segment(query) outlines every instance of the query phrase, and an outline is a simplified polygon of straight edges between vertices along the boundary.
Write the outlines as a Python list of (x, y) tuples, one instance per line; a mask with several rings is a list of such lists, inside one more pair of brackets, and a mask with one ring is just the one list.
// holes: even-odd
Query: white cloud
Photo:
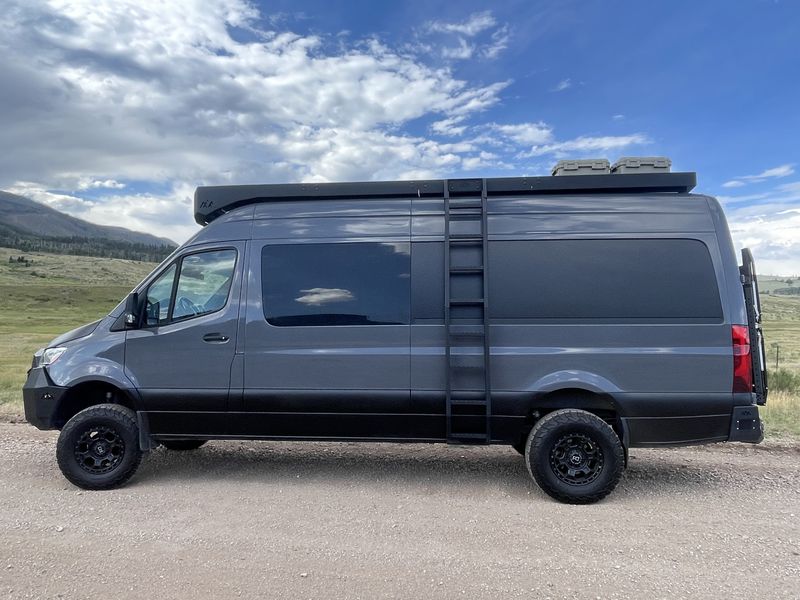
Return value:
[(339, 302), (344, 302), (354, 300), (355, 296), (349, 290), (337, 288), (310, 288), (312, 289), (300, 290), (302, 295), (295, 299), (297, 302), (313, 306), (319, 306)]
[(800, 241), (797, 234), (800, 229), (800, 209), (789, 210), (784, 207), (767, 206), (754, 213), (750, 211), (734, 211), (728, 213), (729, 224), (737, 247), (749, 247), (753, 252), (759, 272), (764, 274), (781, 275), (800, 275)]
[(463, 169), (467, 171), (475, 170), (485, 168), (491, 168), (508, 169), (513, 167), (503, 162), (497, 154), (485, 151), (481, 151), (475, 156), (468, 157), (463, 160)]
[(798, 182), (793, 182), (779, 185), (776, 189), (778, 193), (784, 194), (796, 200), (800, 200), (800, 181), (796, 181)]
[(444, 47), (442, 50), (442, 55), (444, 58), (464, 60), (471, 58), (475, 50), (474, 46), (466, 42), (465, 38), (459, 38), (457, 47)]
[(193, 218), (193, 205), (194, 185), (185, 183), (176, 184), (167, 195), (135, 194), (104, 196), (91, 200), (68, 194), (50, 192), (37, 184), (28, 182), (21, 182), (7, 188), (9, 192), (27, 197), (58, 210), (99, 225), (120, 226), (181, 242), (187, 239), (199, 229)]
[(760, 201), (769, 197), (769, 193), (760, 193), (756, 194), (752, 194), (736, 196), (719, 195), (717, 198), (723, 205), (727, 205), (740, 204), (746, 202)]
[(621, 121), (625, 119), (625, 115), (623, 114), (616, 114), (612, 116), (612, 119), (615, 121)]
[(722, 187), (727, 188), (734, 188), (741, 187), (746, 185), (747, 184), (742, 181), (736, 180), (731, 180), (722, 184)]
[(86, 211), (91, 205), (90, 201), (69, 194), (53, 192), (47, 190), (37, 183), (24, 181), (20, 181), (11, 186), (6, 187), (5, 191), (34, 200), (57, 210), (72, 213), (80, 213)]
[(126, 184), (117, 181), (113, 179), (100, 180), (84, 179), (79, 180), (78, 187), (79, 190), (96, 189), (100, 189), (104, 188), (109, 189), (122, 189), (126, 187)]
[(795, 173), (794, 164), (785, 164), (773, 168), (767, 169), (756, 175), (739, 176), (732, 180), (723, 183), (723, 187), (730, 188), (741, 187), (750, 183), (760, 183), (770, 179), (787, 177)]
[[(263, 181), (370, 179), (459, 171), (464, 160), (480, 156), (470, 147), (453, 147), (434, 140), (402, 133), (402, 125), (425, 116), (439, 117), (431, 131), (438, 134), (462, 134), (465, 121), (496, 104), (508, 80), (477, 86), (455, 78), (449, 69), (428, 66), (422, 58), (391, 49), (375, 39), (330, 43), (323, 37), (261, 30), (258, 11), (243, 0), (198, 0), (176, 3), (135, 0), (96, 2), (92, 0), (56, 1), (46, 5), (18, 1), (0, 15), (4, 55), (0, 70), (5, 89), (0, 98), (0, 123), (4, 146), (15, 150), (0, 154), (0, 188), (35, 188), (40, 199), (51, 189), (83, 191), (132, 189), (131, 194), (100, 196), (86, 210), (77, 196), (45, 200), (90, 220), (153, 229), (150, 223), (125, 210), (125, 201), (151, 206), (182, 203), (184, 190), (199, 184)], [(496, 25), (490, 13), (479, 13), (450, 28), (457, 36), (475, 36)], [(170, 191), (141, 200), (135, 182), (154, 183)], [(231, 26), (248, 31), (252, 42), (231, 37)], [(494, 43), (503, 45), (507, 38), (501, 27), (491, 35)], [(187, 231), (192, 221), (188, 210), (177, 229)], [(164, 217), (159, 233), (181, 241), (181, 235), (163, 231)]]
[(431, 128), (433, 132), (441, 135), (456, 136), (461, 135), (466, 131), (466, 126), (462, 124), (464, 120), (464, 116), (457, 116), (433, 122)]
[(583, 136), (570, 140), (539, 145), (534, 145), (529, 151), (518, 154), (522, 157), (533, 157), (551, 154), (557, 157), (563, 157), (589, 153), (605, 153), (618, 150), (633, 145), (644, 145), (650, 143), (649, 138), (640, 132), (631, 135), (615, 136)]
[[(617, 148), (647, 140), (642, 134), (557, 140), (550, 125), (538, 122), (476, 124), (481, 113), (499, 104), (510, 80), (476, 84), (456, 78), (451, 68), (431, 65), (430, 56), (388, 46), (376, 38), (352, 40), (347, 36), (298, 35), (290, 31), (266, 30), (258, 10), (244, 0), (187, 0), (178, 4), (151, 0), (54, 0), (48, 4), (11, 0), (10, 9), (0, 13), (4, 57), (0, 64), (0, 126), (5, 152), (0, 153), (0, 186), (99, 224), (120, 225), (183, 241), (197, 229), (192, 217), (191, 198), (195, 186), (205, 184), (292, 181), (332, 181), (435, 177), (484, 168), (510, 169), (501, 154), (508, 152), (526, 157)], [(493, 58), (509, 44), (509, 29), (487, 12), (472, 14), (463, 22), (430, 24), (428, 31), (470, 49), (473, 59)], [(431, 122), (428, 135), (408, 133), (409, 125), (424, 119)], [(272, 20), (273, 28), (301, 16)], [(165, 190), (157, 193), (140, 193), (141, 188)], [(442, 136), (459, 136), (456, 142), (443, 141)]]
[(558, 92), (563, 91), (571, 87), (572, 83), (570, 78), (566, 78), (558, 82), (550, 91), (553, 92)]
[(490, 43), (482, 48), (481, 51), (482, 56), (488, 59), (493, 59), (498, 57), (502, 51), (507, 48), (511, 37), (509, 31), (508, 26), (503, 26), (492, 33)]
[(553, 137), (552, 128), (545, 123), (541, 122), (534, 122), (506, 125), (493, 123), (488, 126), (491, 130), (497, 132), (519, 145), (532, 145), (543, 144), (551, 141)]
[(490, 11), (484, 11), (471, 14), (466, 21), (460, 22), (432, 21), (427, 23), (426, 27), (429, 31), (433, 32), (454, 33), (463, 35), (468, 37), (472, 37), (484, 31), (493, 27), (497, 24), (495, 19)]
[[(441, 37), (443, 33), (447, 39), (440, 47), (439, 52), (443, 58), (450, 60), (466, 60), (477, 56), (487, 59), (495, 59), (508, 47), (510, 36), (508, 25), (499, 25), (490, 10), (471, 14), (465, 21), (451, 22), (438, 20), (427, 22), (423, 28), (423, 33), (427, 35), (430, 41), (418, 42), (415, 47), (417, 51), (430, 53), (432, 49), (438, 46), (436, 36)], [(455, 37), (456, 45), (452, 45), (451, 40)]]
[(740, 177), (740, 179), (751, 180), (761, 180), (769, 178), (782, 178), (791, 175), (795, 172), (792, 164), (786, 164), (774, 168), (768, 169), (757, 175)]
[(727, 217), (737, 248), (748, 247), (753, 251), (759, 273), (781, 275), (800, 275), (800, 192), (800, 181), (778, 186), (767, 192), (760, 194), (731, 197), (718, 197), (724, 204)]

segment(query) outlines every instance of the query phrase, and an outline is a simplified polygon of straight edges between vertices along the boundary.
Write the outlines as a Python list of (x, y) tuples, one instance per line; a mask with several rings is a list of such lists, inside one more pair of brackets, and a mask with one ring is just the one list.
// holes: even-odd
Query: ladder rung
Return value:
[(450, 335), (454, 337), (482, 337), (485, 333), (484, 325), (456, 325), (450, 324)]
[(450, 306), (483, 306), (485, 301), (481, 297), (476, 299), (450, 299)]
[(449, 239), (450, 243), (482, 244), (483, 240), (482, 236), (478, 235), (470, 234), (450, 234)]
[(455, 406), (483, 406), (487, 405), (486, 399), (455, 399), (451, 398), (450, 403)]
[(451, 198), (448, 205), (450, 210), (483, 209), (482, 201), (478, 201), (460, 202)]
[(484, 368), (484, 356), (481, 354), (467, 355), (460, 355), (450, 354), (450, 367), (455, 368)]
[(459, 211), (455, 213), (451, 213), (450, 220), (466, 221), (473, 220), (482, 216), (482, 212), (474, 209), (469, 209), (469, 213), (467, 210)]
[(483, 272), (483, 266), (479, 266), (477, 267), (451, 267), (449, 272), (452, 274), (477, 274)]

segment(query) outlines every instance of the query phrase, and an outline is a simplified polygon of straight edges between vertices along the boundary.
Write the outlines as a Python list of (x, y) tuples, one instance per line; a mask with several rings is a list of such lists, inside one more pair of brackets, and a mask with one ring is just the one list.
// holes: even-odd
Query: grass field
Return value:
[(124, 260), (34, 253), (24, 255), (33, 262), (28, 265), (9, 262), (9, 256), (19, 256), (19, 251), (0, 248), (0, 366), (0, 407), (7, 412), (21, 409), (21, 389), (33, 352), (61, 333), (78, 326), (97, 319), (108, 313), (155, 265), (148, 263)]
[[(33, 352), (61, 333), (104, 316), (142, 279), (151, 271), (155, 264), (124, 260), (34, 253), (24, 255), (33, 262), (28, 265), (9, 262), (9, 257), (19, 255), (19, 251), (0, 248), (0, 380), (0, 413), (19, 413), (21, 409), (21, 389)], [(762, 300), (769, 366), (774, 367), (776, 344), (780, 344), (780, 367), (800, 375), (800, 296), (793, 297), (768, 295), (765, 290)], [(774, 391), (763, 413), (770, 434), (800, 436), (800, 389)], [(763, 289), (776, 286), (771, 281)]]

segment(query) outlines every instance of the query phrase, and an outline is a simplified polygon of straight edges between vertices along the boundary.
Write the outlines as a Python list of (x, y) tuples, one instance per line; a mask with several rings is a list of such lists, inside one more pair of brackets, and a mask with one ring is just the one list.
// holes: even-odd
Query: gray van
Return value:
[(105, 318), (58, 337), (35, 354), (24, 390), (26, 420), (40, 429), (61, 429), (56, 458), (65, 477), (80, 488), (103, 489), (121, 485), (134, 474), (144, 453), (160, 444), (171, 450), (192, 450), (211, 439), (344, 440), (510, 445), (523, 455), (531, 474), (544, 491), (562, 502), (596, 502), (614, 489), (626, 464), (628, 448), (734, 441), (759, 443), (764, 437), (758, 412), (767, 392), (755, 270), (747, 249), (740, 267), (723, 213), (716, 199), (692, 193), (696, 174), (671, 172), (661, 162), (636, 159), (609, 166), (607, 161), (561, 163), (552, 176), (355, 183), (249, 185), (197, 188), (194, 218), (205, 227), (163, 262)]

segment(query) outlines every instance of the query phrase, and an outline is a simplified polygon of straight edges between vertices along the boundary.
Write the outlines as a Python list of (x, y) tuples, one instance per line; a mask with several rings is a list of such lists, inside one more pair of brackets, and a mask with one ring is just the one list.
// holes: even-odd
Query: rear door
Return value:
[(223, 245), (194, 248), (178, 257), (159, 274), (141, 294), (146, 300), (146, 314), (143, 328), (128, 331), (126, 339), (125, 370), (141, 394), (153, 433), (225, 434), (231, 371), (235, 351), (244, 242), (234, 242)]

